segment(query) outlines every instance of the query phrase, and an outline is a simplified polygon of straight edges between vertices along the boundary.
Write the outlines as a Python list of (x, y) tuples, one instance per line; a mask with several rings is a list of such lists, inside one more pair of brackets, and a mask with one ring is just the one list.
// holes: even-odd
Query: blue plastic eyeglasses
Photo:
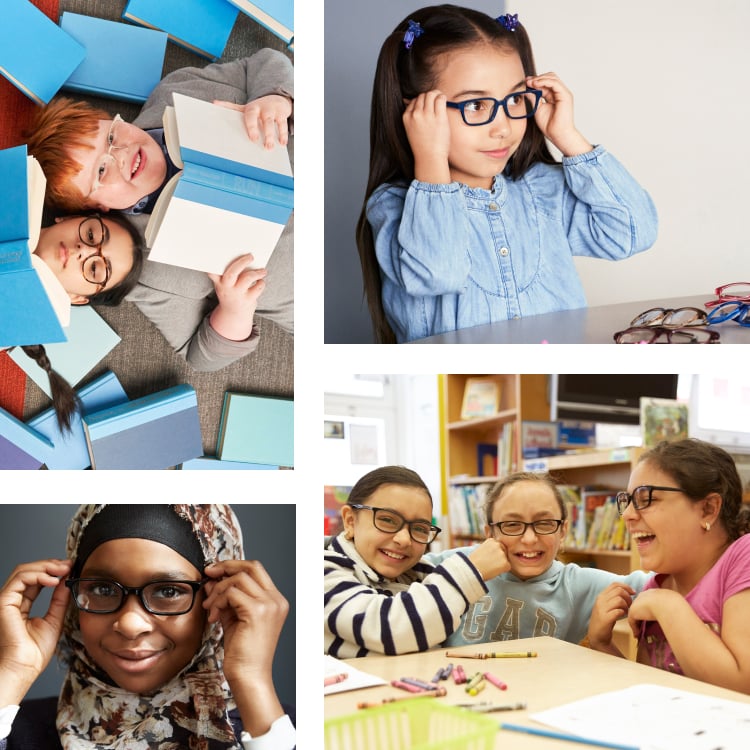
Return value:
[(728, 300), (713, 307), (708, 314), (707, 319), (708, 324), (718, 323), (730, 320), (734, 320), (739, 324), (743, 326), (750, 327), (750, 303), (737, 300)]
[(446, 102), (447, 106), (459, 110), (465, 123), (470, 126), (478, 126), (493, 122), (501, 105), (508, 119), (526, 119), (532, 117), (535, 113), (542, 95), (542, 91), (529, 88), (524, 91), (511, 93), (503, 99), (499, 100), (489, 97), (484, 97), (472, 99), (461, 102)]

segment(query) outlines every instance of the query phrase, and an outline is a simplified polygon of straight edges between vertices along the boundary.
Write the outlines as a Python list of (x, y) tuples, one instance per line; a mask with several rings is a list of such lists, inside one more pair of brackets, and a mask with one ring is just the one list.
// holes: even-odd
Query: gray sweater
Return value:
[[(216, 304), (213, 285), (205, 273), (146, 260), (138, 285), (127, 297), (156, 325), (170, 344), (195, 370), (212, 371), (223, 368), (257, 348), (259, 334), (256, 324), (249, 339), (239, 342), (225, 339), (210, 327), (208, 316)], [(177, 70), (166, 76), (153, 92), (133, 124), (146, 130), (162, 127), (162, 117), (165, 106), (172, 104), (172, 93), (177, 92), (207, 101), (218, 99), (242, 104), (268, 94), (280, 94), (293, 98), (293, 69), (290, 60), (278, 51), (263, 49), (250, 57), (226, 63), (211, 64), (203, 68), (190, 67)], [(293, 216), (287, 225), (267, 266), (266, 288), (260, 298), (256, 315), (273, 320), (286, 330), (293, 332)], [(148, 214), (129, 217), (143, 234), (148, 219)], [(293, 136), (289, 137), (289, 152), (293, 160)]]

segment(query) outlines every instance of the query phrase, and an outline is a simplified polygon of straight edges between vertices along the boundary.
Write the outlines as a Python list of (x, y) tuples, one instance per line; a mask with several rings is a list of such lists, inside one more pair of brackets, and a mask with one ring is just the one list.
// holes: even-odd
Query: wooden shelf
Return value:
[(448, 430), (485, 430), (486, 428), (495, 426), (499, 423), (501, 424), (514, 419), (519, 415), (517, 409), (508, 409), (486, 417), (481, 417), (451, 422), (446, 425)]

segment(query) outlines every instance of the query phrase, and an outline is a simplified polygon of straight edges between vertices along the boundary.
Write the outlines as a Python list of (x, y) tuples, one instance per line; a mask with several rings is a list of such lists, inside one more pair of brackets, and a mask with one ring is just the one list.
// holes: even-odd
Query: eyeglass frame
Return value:
[[(731, 299), (727, 298), (720, 301), (708, 314), (707, 319), (707, 323), (719, 323), (734, 320), (740, 325), (750, 328), (750, 296), (746, 302), (741, 299)], [(737, 305), (736, 309), (730, 313), (718, 315), (719, 311), (731, 305)]]
[[(81, 270), (84, 280), (98, 287), (98, 291), (102, 291), (110, 280), (112, 272), (112, 268), (110, 260), (103, 255), (103, 246), (109, 239), (109, 231), (103, 221), (99, 214), (94, 213), (84, 217), (78, 227), (78, 233), (80, 241), (88, 247), (96, 248), (97, 252), (89, 254), (81, 263)], [(106, 273), (104, 282), (96, 282), (86, 277), (84, 270), (85, 264), (93, 257), (100, 257), (105, 265)], [(91, 220), (97, 220), (101, 226), (102, 232), (102, 241), (99, 243), (92, 244), (82, 235), (82, 229), (85, 223)]]
[[(628, 506), (632, 503), (634, 510), (641, 511), (649, 507), (653, 501), (653, 491), (668, 491), (684, 493), (684, 489), (679, 488), (649, 485), (641, 485), (633, 489), (633, 494), (626, 491), (617, 492), (616, 497), (616, 502), (619, 515), (623, 515)], [(648, 498), (642, 505), (636, 504), (635, 493), (643, 489), (649, 489)]]
[[(694, 332), (690, 330), (690, 326), (682, 326), (678, 328), (672, 328), (661, 326), (632, 326), (621, 331), (616, 332), (613, 336), (615, 343), (649, 344), (660, 343), (655, 340), (662, 336), (666, 336), (668, 340), (666, 343), (671, 344), (671, 337), (673, 333), (684, 332), (694, 336)], [(652, 333), (652, 341), (627, 342), (622, 342), (617, 339), (633, 331), (647, 331)], [(704, 328), (698, 328), (704, 335), (708, 335), (709, 340), (704, 342), (692, 341), (687, 343), (712, 344), (721, 343), (719, 332)]]
[(746, 285), (750, 288), (750, 282), (732, 282), (720, 286), (715, 289), (714, 292), (721, 301), (750, 301), (750, 294), (744, 295), (723, 295), (724, 290), (732, 286)]
[[(98, 169), (104, 159), (109, 158), (116, 162), (111, 153), (113, 149), (120, 149), (127, 146), (116, 146), (113, 141), (107, 148), (107, 152), (99, 155), (95, 162), (97, 174), (95, 174), (93, 186), (87, 198), (102, 187), (98, 174)], [(114, 133), (116, 126), (120, 123), (127, 124), (118, 112), (114, 117), (109, 129), (106, 142), (110, 143), (110, 138), (114, 139)]]
[[(112, 614), (119, 611), (124, 605), (130, 595), (135, 594), (144, 610), (151, 614), (159, 616), (174, 616), (186, 614), (193, 609), (198, 591), (211, 579), (205, 578), (200, 581), (193, 581), (168, 579), (151, 581), (139, 587), (127, 587), (112, 579), (93, 577), (67, 578), (65, 585), (71, 592), (73, 601), (79, 610), (92, 614)], [(143, 591), (148, 587), (157, 584), (184, 584), (190, 586), (193, 592), (191, 603), (187, 609), (177, 612), (163, 612), (155, 611), (149, 607), (144, 598)], [(93, 610), (81, 606), (78, 601), (78, 596), (74, 588), (82, 581), (91, 581), (109, 584), (115, 586), (121, 592), (121, 602), (114, 610)]]
[[(377, 507), (360, 504), (349, 503), (348, 506), (358, 511), (363, 509), (373, 511), (372, 518), (374, 527), (383, 533), (395, 534), (399, 532), (407, 525), (410, 538), (415, 542), (422, 544), (431, 544), (443, 529), (425, 521), (408, 521), (403, 515), (396, 511), (388, 508)], [(378, 527), (375, 521), (377, 511), (384, 511), (394, 515), (401, 519), (402, 522), (398, 529), (392, 530), (385, 530)], [(412, 532), (412, 525), (420, 524), (429, 526), (432, 536), (426, 541), (415, 538)]]
[[(644, 311), (631, 320), (629, 328), (655, 327), (659, 327), (676, 329), (681, 328), (689, 328), (695, 326), (702, 326), (707, 324), (707, 315), (705, 311), (699, 308), (690, 306), (675, 308), (667, 308), (655, 307)], [(663, 321), (672, 315), (685, 311), (692, 311), (697, 314), (694, 319), (685, 323), (676, 324), (664, 323)], [(661, 317), (651, 322), (637, 323), (637, 321), (645, 316), (649, 313), (658, 311), (662, 313)]]
[[(494, 121), (501, 105), (505, 114), (508, 119), (517, 120), (528, 119), (534, 116), (538, 108), (540, 100), (543, 94), (541, 90), (527, 87), (525, 90), (513, 92), (500, 100), (490, 97), (475, 97), (462, 102), (446, 102), (447, 107), (460, 110), (463, 122), (470, 127), (486, 125)], [(488, 119), (483, 122), (475, 123), (471, 123), (466, 120), (465, 111), (465, 106), (476, 101), (490, 101), (494, 102), (492, 112)], [(507, 99), (528, 93), (535, 94), (535, 101), (532, 111), (522, 116), (512, 116), (508, 110)]]
[[(527, 522), (519, 520), (511, 520), (492, 522), (488, 522), (488, 526), (496, 528), (505, 536), (521, 537), (525, 534), (528, 527), (532, 527), (532, 529), (536, 535), (544, 536), (554, 534), (558, 532), (564, 522), (564, 519), (538, 519), (531, 522)], [(518, 534), (513, 534), (503, 531), (502, 524), (522, 524), (523, 528), (522, 532)], [(553, 531), (543, 532), (538, 531), (535, 525), (539, 523), (548, 523), (553, 522), (557, 525)]]

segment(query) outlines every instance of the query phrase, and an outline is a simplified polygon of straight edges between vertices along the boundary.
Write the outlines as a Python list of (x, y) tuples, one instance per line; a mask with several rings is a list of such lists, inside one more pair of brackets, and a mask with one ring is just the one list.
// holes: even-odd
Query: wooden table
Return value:
[[(489, 671), (507, 684), (507, 690), (502, 691), (490, 684), (475, 698), (468, 697), (462, 685), (455, 685), (452, 678), (441, 682), (448, 692), (444, 698), (423, 698), (451, 703), (464, 703), (472, 700), (506, 704), (525, 702), (528, 709), (486, 714), (498, 720), (540, 728), (544, 727), (528, 718), (529, 714), (604, 692), (622, 689), (636, 684), (649, 683), (737, 701), (750, 703), (750, 696), (598, 652), (549, 637), (514, 640), (450, 649), (451, 653), (470, 653), (537, 651), (536, 658), (492, 659), (446, 658), (446, 649), (399, 656), (370, 656), (346, 661), (360, 670), (390, 680), (407, 676), (429, 681), (438, 669), (450, 663), (461, 664), (468, 675), (481, 671)], [(355, 713), (359, 701), (378, 702), (390, 697), (404, 697), (408, 693), (388, 685), (327, 695), (324, 701), (326, 718)], [(581, 749), (584, 745), (567, 741), (532, 736), (514, 732), (498, 732), (496, 746), (505, 750), (528, 750)]]

